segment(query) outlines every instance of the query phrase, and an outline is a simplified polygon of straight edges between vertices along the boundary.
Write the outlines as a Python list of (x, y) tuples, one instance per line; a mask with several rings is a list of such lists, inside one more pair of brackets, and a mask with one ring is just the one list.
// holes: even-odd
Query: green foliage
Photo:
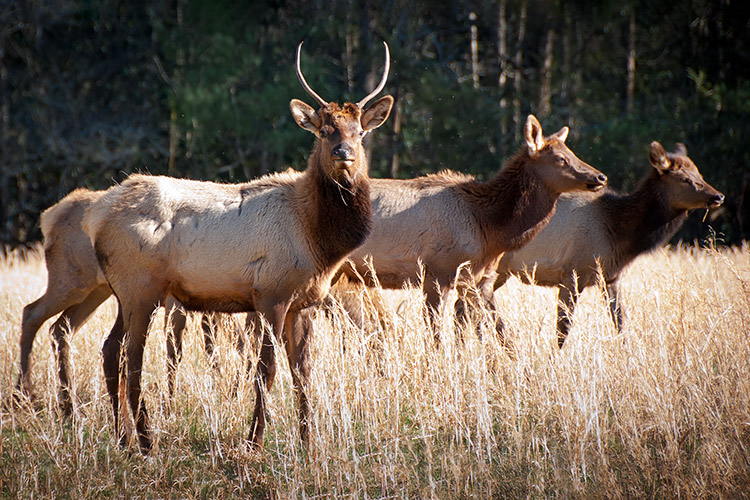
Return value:
[(501, 160), (496, 153), (498, 111), (487, 94), (473, 89), (469, 86), (452, 84), (445, 76), (424, 73), (418, 80), (412, 82), (413, 87), (406, 95), (401, 104), (405, 116), (403, 124), (404, 169), (414, 176), (445, 169), (450, 169), (480, 175), (491, 175), (500, 167)]

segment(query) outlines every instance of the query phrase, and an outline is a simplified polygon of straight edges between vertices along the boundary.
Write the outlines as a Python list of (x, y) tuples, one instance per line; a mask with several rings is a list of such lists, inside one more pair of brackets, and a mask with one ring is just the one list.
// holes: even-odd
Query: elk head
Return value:
[(604, 174), (581, 160), (564, 144), (569, 131), (568, 127), (564, 127), (554, 134), (544, 137), (540, 123), (533, 115), (529, 115), (525, 127), (525, 136), (528, 154), (534, 161), (535, 168), (546, 184), (558, 193), (574, 190), (582, 190), (587, 189), (593, 191), (600, 189), (606, 184), (607, 178)]
[(658, 173), (660, 181), (664, 187), (664, 192), (669, 203), (674, 209), (687, 210), (701, 208), (718, 207), (724, 201), (724, 195), (711, 186), (705, 181), (695, 165), (687, 155), (686, 147), (682, 143), (677, 143), (675, 152), (668, 154), (659, 142), (655, 141), (650, 144), (649, 153), (649, 161)]
[(334, 102), (326, 102), (309, 86), (304, 77), (300, 66), (301, 42), (297, 48), (296, 61), (297, 75), (305, 91), (316, 100), (321, 108), (317, 110), (297, 99), (291, 99), (290, 110), (295, 120), (300, 127), (313, 133), (317, 138), (314, 154), (311, 158), (316, 156), (325, 174), (344, 187), (351, 186), (360, 174), (367, 174), (367, 162), (362, 142), (367, 133), (383, 124), (388, 117), (394, 102), (393, 96), (385, 96), (374, 102), (369, 108), (365, 109), (365, 105), (381, 91), (385, 85), (388, 76), (390, 61), (388, 47), (385, 41), (385, 63), (382, 78), (376, 89), (357, 103), (345, 103), (341, 106)]

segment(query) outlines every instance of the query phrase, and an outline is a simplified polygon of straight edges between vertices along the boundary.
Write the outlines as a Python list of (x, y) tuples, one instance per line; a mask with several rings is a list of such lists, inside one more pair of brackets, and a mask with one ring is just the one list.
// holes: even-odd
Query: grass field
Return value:
[(190, 318), (174, 401), (167, 395), (163, 312), (153, 319), (144, 362), (143, 384), (156, 440), (152, 453), (142, 457), (134, 443), (127, 450), (117, 446), (101, 367), (100, 346), (116, 315), (111, 298), (72, 341), (74, 416), (63, 421), (58, 410), (55, 360), (46, 328), (38, 334), (33, 353), (35, 401), (7, 405), (17, 376), (22, 307), (43, 293), (47, 280), (43, 259), (32, 253), (26, 261), (14, 256), (0, 261), (0, 397), (0, 498), (8, 498), (562, 498), (750, 498), (750, 248), (703, 250), (688, 248), (660, 250), (635, 262), (621, 281), (627, 320), (620, 335), (609, 321), (606, 304), (594, 288), (583, 293), (565, 349), (556, 349), (554, 291), (511, 281), (496, 294), (512, 352), (505, 350), (486, 326), (457, 329), (448, 312), (439, 326), (439, 346), (424, 321), (418, 292), (371, 292), (382, 299), (382, 317), (363, 332), (334, 307), (328, 316), (319, 315), (311, 350), (313, 426), (308, 450), (300, 444), (290, 371), (282, 354), (271, 397), (265, 451), (257, 454), (245, 446), (255, 397), (250, 379), (244, 376), (245, 359), (235, 349), (230, 320), (223, 322), (213, 360), (206, 359), (198, 318)]

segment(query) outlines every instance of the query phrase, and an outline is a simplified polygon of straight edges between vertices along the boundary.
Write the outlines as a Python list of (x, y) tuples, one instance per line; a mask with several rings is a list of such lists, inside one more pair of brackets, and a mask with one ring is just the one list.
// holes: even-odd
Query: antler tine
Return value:
[(384, 40), (385, 54), (385, 62), (383, 74), (382, 78), (377, 88), (363, 99), (356, 104), (361, 110), (365, 105), (365, 104), (382, 91), (386, 83), (388, 76), (390, 65), (390, 60), (389, 49), (387, 44)]
[(309, 85), (305, 79), (302, 72), (300, 63), (301, 53), (301, 49), (304, 42), (300, 42), (297, 49), (296, 58), (296, 72), (302, 86), (307, 93), (311, 96), (324, 108), (328, 103), (317, 94)]

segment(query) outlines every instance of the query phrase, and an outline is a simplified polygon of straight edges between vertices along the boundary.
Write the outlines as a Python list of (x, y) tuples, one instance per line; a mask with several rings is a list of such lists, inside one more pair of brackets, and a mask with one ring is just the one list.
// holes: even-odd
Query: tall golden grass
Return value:
[(615, 332), (603, 297), (594, 289), (586, 290), (574, 315), (573, 328), (562, 352), (556, 348), (554, 290), (524, 285), (514, 278), (496, 295), (505, 323), (509, 353), (484, 322), (458, 327), (448, 311), (438, 323), (439, 342), (425, 322), (419, 294), (413, 290), (393, 292), (375, 290), (363, 295), (363, 308), (372, 301), (380, 302), (379, 319), (361, 330), (334, 305), (326, 315), (318, 315), (311, 349), (313, 425), (308, 449), (300, 444), (291, 376), (283, 353), (271, 397), (265, 451), (259, 454), (245, 446), (255, 396), (241, 355), (236, 351), (230, 321), (220, 328), (212, 361), (205, 356), (198, 319), (190, 318), (174, 401), (167, 396), (163, 312), (152, 323), (144, 365), (144, 388), (156, 439), (154, 451), (143, 457), (134, 444), (124, 450), (117, 445), (101, 367), (100, 347), (115, 318), (115, 305), (109, 300), (72, 341), (74, 414), (64, 421), (58, 410), (55, 359), (46, 330), (38, 335), (33, 354), (35, 401), (8, 404), (18, 371), (18, 345), (22, 307), (43, 293), (47, 276), (38, 252), (23, 260), (13, 255), (0, 262), (0, 397), (0, 498), (296, 498), (342, 497), (371, 498), (742, 498), (750, 493), (750, 247), (730, 249), (704, 250), (684, 247), (656, 252), (635, 262), (622, 278), (622, 296), (627, 312), (623, 333)]

